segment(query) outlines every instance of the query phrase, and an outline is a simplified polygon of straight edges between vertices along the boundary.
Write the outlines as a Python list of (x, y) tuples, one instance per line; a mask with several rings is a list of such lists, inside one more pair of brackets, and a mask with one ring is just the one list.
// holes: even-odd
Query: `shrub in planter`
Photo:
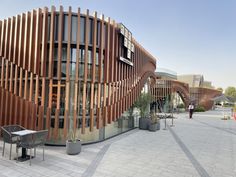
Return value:
[(70, 155), (75, 155), (80, 153), (81, 151), (81, 141), (77, 138), (76, 137), (76, 133), (72, 131), (69, 133), (69, 137), (67, 141), (66, 142), (66, 153)]
[(139, 118), (139, 129), (148, 130), (149, 125), (150, 123), (150, 119), (146, 117), (142, 118)]
[(151, 120), (149, 126), (148, 130), (149, 128), (149, 131), (155, 131), (160, 130), (160, 120), (156, 114), (154, 113), (152, 113), (150, 120)]
[(194, 110), (194, 112), (205, 112), (205, 108), (201, 106), (197, 106)]

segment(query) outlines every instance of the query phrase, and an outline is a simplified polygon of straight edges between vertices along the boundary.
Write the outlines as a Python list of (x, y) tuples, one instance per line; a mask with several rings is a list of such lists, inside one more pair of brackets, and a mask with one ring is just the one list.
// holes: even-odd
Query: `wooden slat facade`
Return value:
[(132, 38), (132, 42), (135, 46), (135, 50), (131, 57), (132, 66), (120, 61), (119, 57), (124, 55), (123, 46), (119, 26), (115, 21), (109, 18), (105, 20), (103, 15), (99, 18), (96, 12), (92, 16), (87, 9), (86, 14), (82, 14), (79, 9), (74, 13), (71, 8), (67, 11), (61, 7), (57, 10), (53, 5), (49, 13), (48, 8), (34, 10), (0, 21), (0, 126), (8, 124), (12, 124), (16, 123), (31, 129), (49, 129), (49, 139), (56, 141), (60, 139), (65, 140), (70, 129), (77, 130), (82, 134), (93, 132), (97, 129), (101, 129), (119, 119), (122, 115), (133, 104), (140, 94), (143, 87), (148, 77), (154, 77), (155, 65), (155, 59)]

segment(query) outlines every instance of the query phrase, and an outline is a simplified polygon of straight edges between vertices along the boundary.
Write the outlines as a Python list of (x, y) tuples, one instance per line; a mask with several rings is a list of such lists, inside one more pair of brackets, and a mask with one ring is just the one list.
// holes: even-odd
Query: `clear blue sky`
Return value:
[(57, 1), (35, 0), (1, 0), (0, 11), (0, 20), (35, 8), (54, 5), (57, 7), (64, 5), (66, 11), (71, 4), (73, 10), (80, 6), (83, 12), (89, 8), (91, 12), (96, 11), (110, 17), (118, 22), (121, 22), (127, 26), (133, 34), (137, 41), (147, 49), (151, 54), (157, 58), (157, 67), (167, 68), (175, 71), (179, 74), (203, 74), (205, 79), (213, 82), (216, 87), (236, 86), (236, 0), (73, 0)]

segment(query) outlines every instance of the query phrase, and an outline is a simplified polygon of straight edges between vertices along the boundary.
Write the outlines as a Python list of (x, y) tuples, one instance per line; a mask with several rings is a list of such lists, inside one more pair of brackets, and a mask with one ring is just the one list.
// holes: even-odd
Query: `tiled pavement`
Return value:
[[(45, 161), (42, 161), (42, 152), (39, 148), (37, 157), (32, 160), (32, 166), (29, 166), (28, 162), (18, 162), (8, 159), (7, 149), (5, 157), (0, 156), (0, 177), (9, 176), (13, 177), (24, 176), (31, 176), (35, 177), (39, 176), (62, 177), (62, 176), (105, 177), (196, 177), (200, 176), (205, 177), (236, 177), (236, 121), (232, 120), (221, 120), (222, 116), (222, 111), (209, 111), (211, 112), (199, 113), (194, 114), (193, 119), (188, 119), (188, 114), (180, 114), (176, 115), (177, 119), (174, 120), (174, 127), (167, 127), (167, 130), (163, 130), (163, 121), (161, 131), (153, 132), (145, 131), (136, 129), (101, 143), (83, 146), (81, 154), (74, 156), (65, 155), (65, 147), (46, 147), (46, 152)], [(2, 142), (0, 142), (0, 154), (2, 151)], [(167, 120), (168, 124), (170, 124), (170, 120)], [(9, 145), (5, 148), (9, 149)]]

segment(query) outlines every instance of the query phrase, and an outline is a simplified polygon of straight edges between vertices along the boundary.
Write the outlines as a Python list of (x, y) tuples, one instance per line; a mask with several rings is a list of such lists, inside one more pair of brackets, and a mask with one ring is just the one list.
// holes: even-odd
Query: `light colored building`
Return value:
[(204, 78), (203, 75), (198, 75), (191, 74), (187, 75), (178, 75), (177, 78), (178, 81), (184, 82), (189, 84), (189, 87), (202, 87), (204, 82)]
[(168, 69), (162, 68), (157, 68), (156, 73), (156, 74), (159, 79), (168, 80), (177, 80), (177, 73), (174, 71)]

